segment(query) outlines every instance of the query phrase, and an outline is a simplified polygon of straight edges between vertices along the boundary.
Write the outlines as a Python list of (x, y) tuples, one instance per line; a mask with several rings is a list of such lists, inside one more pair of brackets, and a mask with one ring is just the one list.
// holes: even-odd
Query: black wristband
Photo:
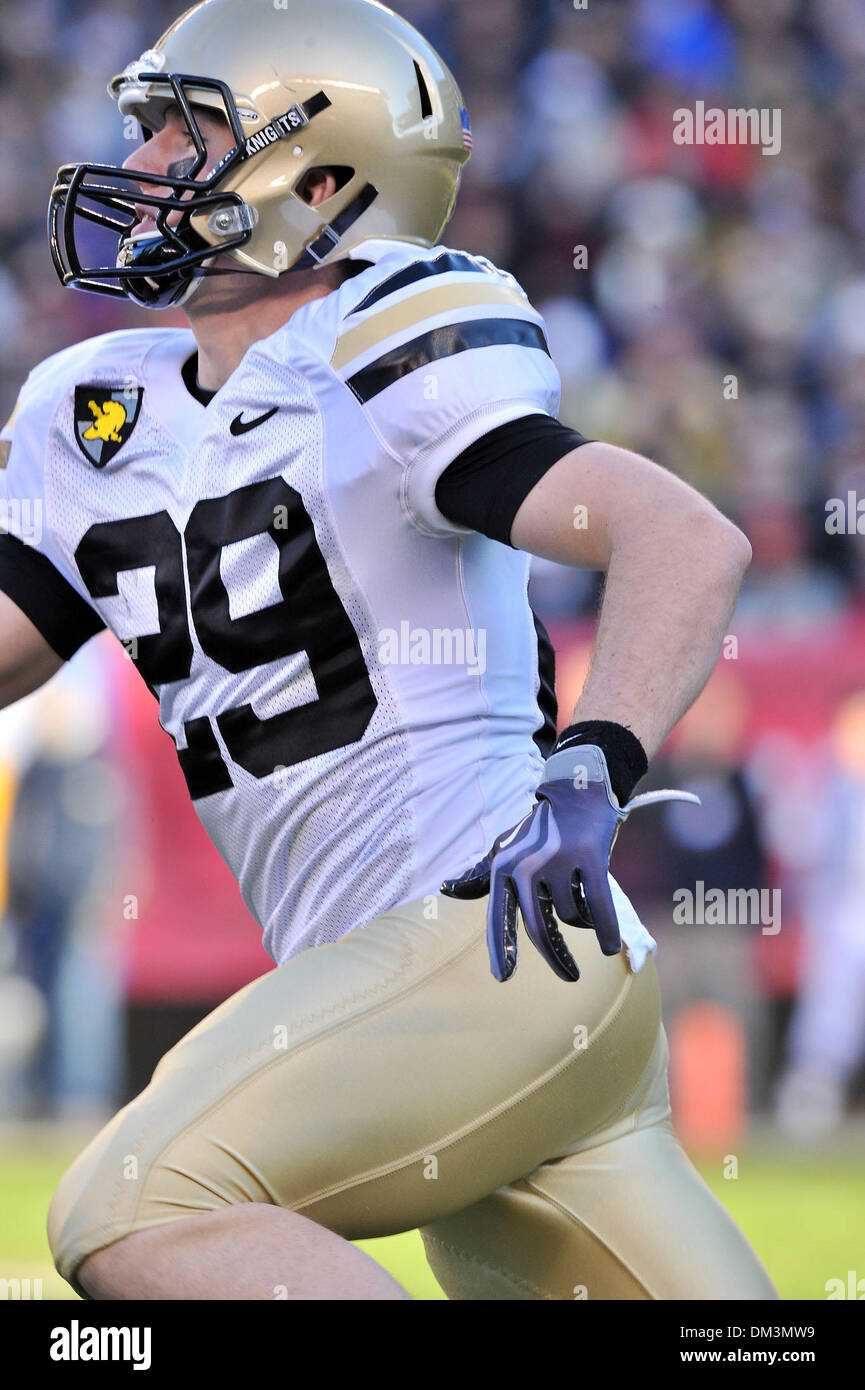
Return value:
[(611, 787), (622, 807), (630, 797), (636, 785), (648, 770), (648, 759), (642, 745), (629, 728), (613, 722), (597, 720), (574, 723), (561, 732), (555, 746), (554, 752), (580, 745), (592, 744), (600, 748), (604, 754), (609, 772)]

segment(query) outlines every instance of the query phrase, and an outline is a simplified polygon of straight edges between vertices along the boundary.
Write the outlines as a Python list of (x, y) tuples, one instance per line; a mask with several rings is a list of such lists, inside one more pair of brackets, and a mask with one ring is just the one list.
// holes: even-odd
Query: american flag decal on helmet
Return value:
[(464, 147), (470, 150), (473, 148), (473, 144), (470, 121), (468, 112), (466, 108), (461, 108), (460, 113), (463, 132), (463, 143)]

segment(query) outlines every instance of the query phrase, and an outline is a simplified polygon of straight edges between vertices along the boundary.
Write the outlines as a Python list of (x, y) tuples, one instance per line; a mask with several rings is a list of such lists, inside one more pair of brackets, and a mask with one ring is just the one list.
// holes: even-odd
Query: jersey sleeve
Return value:
[(31, 385), (32, 375), (20, 393), (15, 409), (0, 434), (0, 589), (26, 614), (58, 656), (68, 660), (80, 646), (104, 627), (101, 617), (78, 590), (60, 558), (46, 505), (44, 461), (47, 418)]
[(436, 503), (436, 487), (447, 466), (480, 438), (510, 422), (532, 415), (557, 416), (562, 386), (546, 340), (544, 322), (514, 278), (480, 258), (448, 252), (408, 267), (377, 286), (342, 320), (331, 365), (360, 402), (383, 447), (404, 466), (403, 501), (416, 525), (430, 534), (461, 534), (471, 529), (446, 518)]

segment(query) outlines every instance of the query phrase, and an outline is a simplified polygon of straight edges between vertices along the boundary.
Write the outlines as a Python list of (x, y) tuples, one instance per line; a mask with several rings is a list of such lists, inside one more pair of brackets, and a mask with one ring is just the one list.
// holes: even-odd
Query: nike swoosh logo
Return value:
[(239, 436), (253, 429), (268, 420), (277, 413), (279, 407), (274, 407), (261, 415), (249, 421), (243, 422), (242, 413), (233, 419), (230, 425), (230, 431), (233, 436)]
[(508, 847), (514, 840), (527, 821), (531, 817), (527, 816), (515, 826), (506, 838), (500, 841), (499, 848), (500, 850)]

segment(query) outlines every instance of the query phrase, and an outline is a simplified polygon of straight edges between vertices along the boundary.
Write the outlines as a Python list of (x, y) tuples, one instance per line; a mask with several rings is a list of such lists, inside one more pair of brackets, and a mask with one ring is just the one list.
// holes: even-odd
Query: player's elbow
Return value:
[(741, 582), (750, 566), (753, 554), (751, 545), (746, 535), (739, 527), (728, 521), (727, 524), (731, 531), (732, 557), (738, 568)]
[(713, 506), (701, 499), (701, 503), (683, 523), (682, 531), (704, 581), (713, 585), (722, 585), (738, 593), (752, 558), (751, 546), (743, 531)]

